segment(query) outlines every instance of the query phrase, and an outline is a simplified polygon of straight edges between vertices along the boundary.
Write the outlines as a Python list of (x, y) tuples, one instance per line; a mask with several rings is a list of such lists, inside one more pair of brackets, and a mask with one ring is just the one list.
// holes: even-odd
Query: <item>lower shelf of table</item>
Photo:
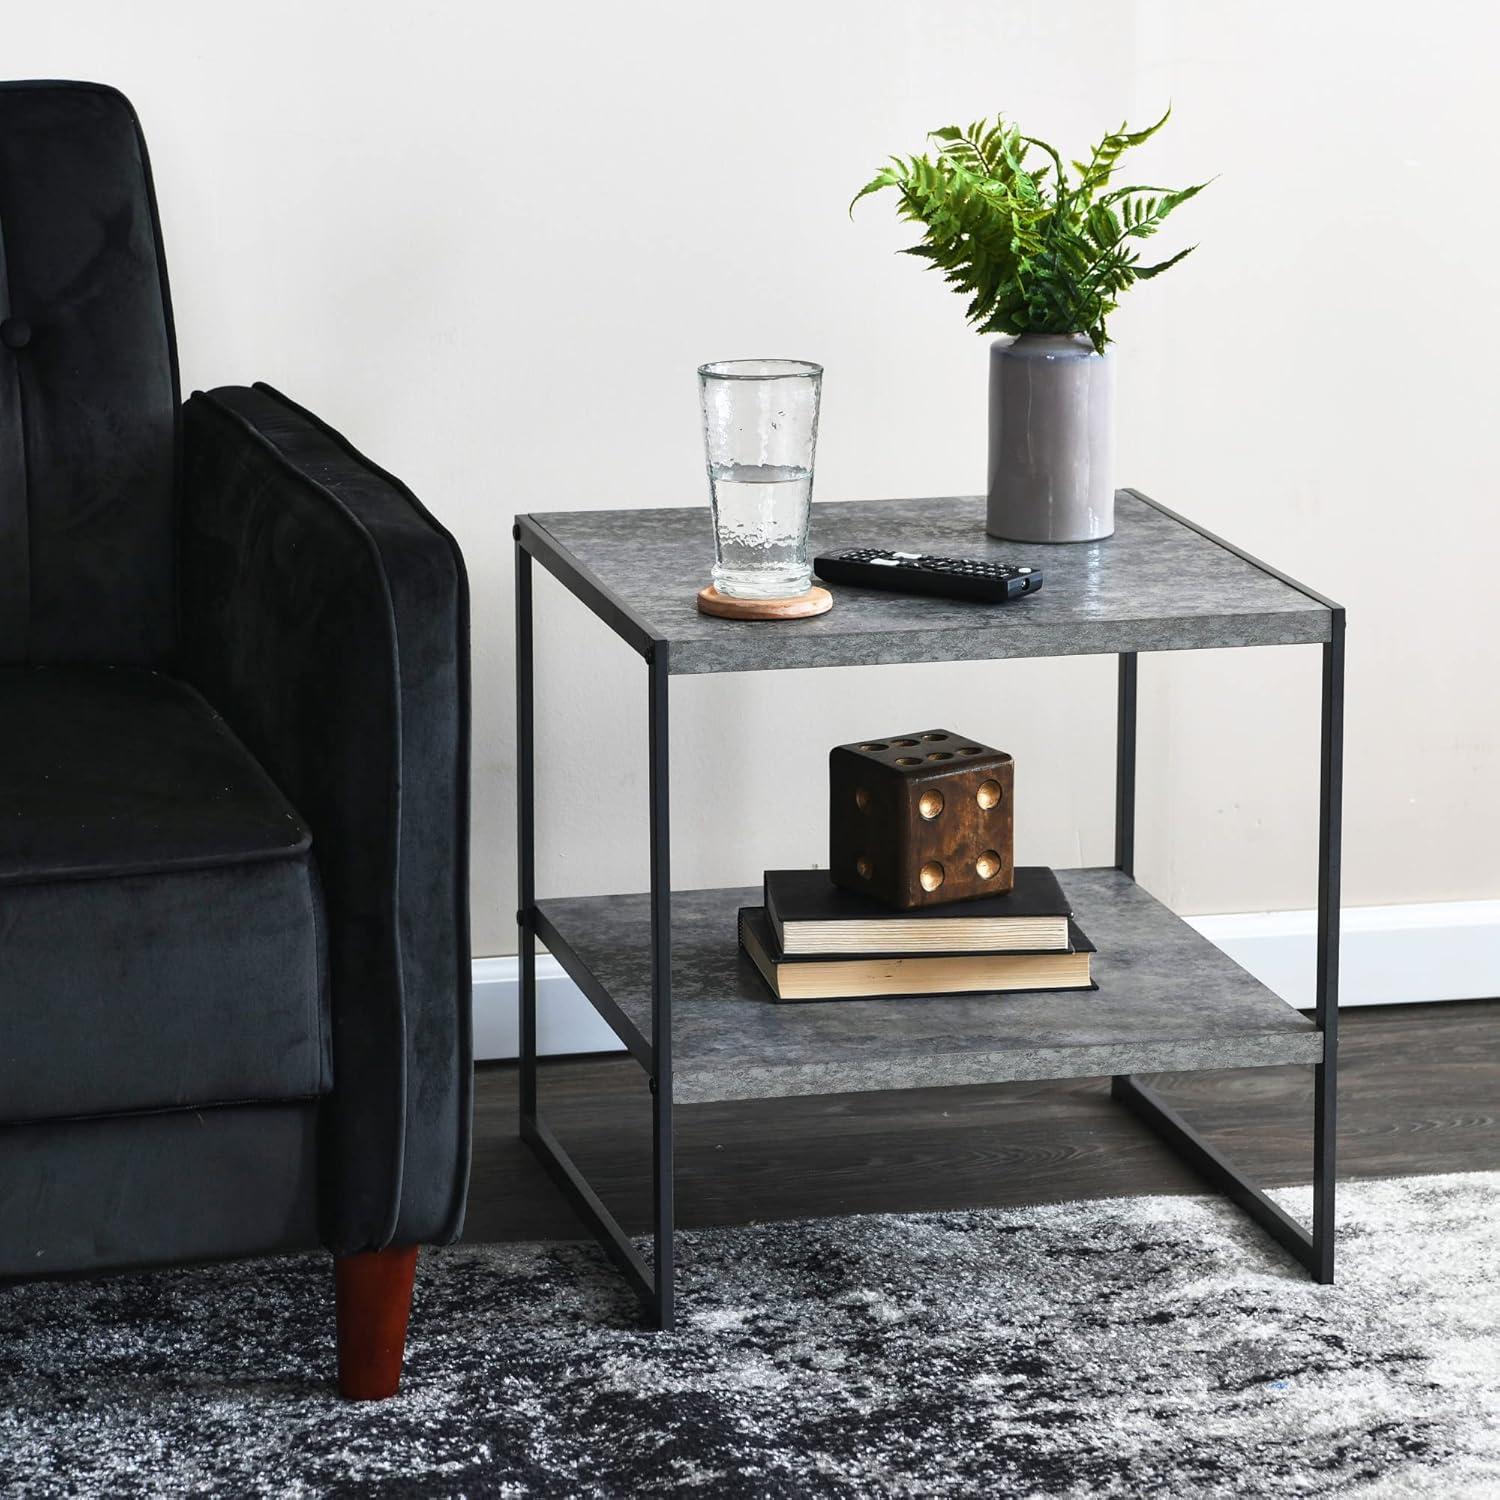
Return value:
[[(678, 1103), (1057, 1078), (1313, 1063), (1322, 1058), (1323, 1038), (1315, 1026), (1118, 870), (1057, 871), (1080, 925), (1099, 949), (1093, 965), (1098, 991), (777, 1004), (737, 946), (737, 910), (760, 901), (756, 887), (676, 892), (673, 896), (672, 1090)], [(647, 1069), (652, 1069), (649, 897), (641, 894), (544, 900), (537, 906), (539, 935)]]

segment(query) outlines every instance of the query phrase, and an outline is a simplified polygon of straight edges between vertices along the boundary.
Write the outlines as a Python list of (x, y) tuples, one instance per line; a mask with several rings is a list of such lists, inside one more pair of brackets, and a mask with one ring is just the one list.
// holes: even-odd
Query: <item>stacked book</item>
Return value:
[(1000, 895), (900, 912), (834, 885), (825, 871), (770, 871), (764, 876), (764, 905), (739, 910), (740, 944), (778, 1001), (931, 996), (966, 993), (1093, 989), (1089, 957), (1095, 949), (1073, 921), (1071, 909), (1052, 871), (1044, 867), (1017, 867), (1013, 891)]

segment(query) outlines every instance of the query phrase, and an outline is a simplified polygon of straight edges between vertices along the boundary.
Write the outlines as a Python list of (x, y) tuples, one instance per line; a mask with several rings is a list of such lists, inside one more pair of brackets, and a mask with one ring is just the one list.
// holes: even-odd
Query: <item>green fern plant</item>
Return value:
[[(1132, 133), (1124, 123), (1094, 146), (1087, 162), (1073, 161), (1071, 175), (1056, 148), (998, 117), (962, 128), (952, 125), (929, 133), (936, 148), (921, 156), (897, 157), (856, 194), (849, 213), (862, 198), (890, 187), (898, 190), (900, 218), (925, 225), (921, 242), (903, 252), (926, 260), (968, 299), (967, 320), (981, 333), (1086, 334), (1101, 353), (1110, 339), (1105, 324), (1120, 295), (1136, 281), (1152, 279), (1182, 260), (1195, 246), (1151, 264), (1142, 264), (1140, 242), (1152, 237), (1175, 208), (1200, 192), (1206, 183), (1175, 190), (1146, 185), (1110, 186), (1123, 156), (1165, 126), (1171, 108), (1153, 126)], [(1033, 148), (1039, 155), (1034, 166), (1026, 162)]]

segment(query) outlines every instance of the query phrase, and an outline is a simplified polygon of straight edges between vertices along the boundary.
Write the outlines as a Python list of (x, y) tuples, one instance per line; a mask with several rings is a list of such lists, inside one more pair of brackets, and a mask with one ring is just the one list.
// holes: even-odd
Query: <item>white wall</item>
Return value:
[[(1500, 719), (1494, 418), (1500, 305), (1500, 201), (1487, 180), (1500, 23), (1491, 5), (1108, 3), (840, 3), (491, 5), (447, 0), (220, 4), (53, 0), (6, 16), (6, 69), (13, 75), (105, 78), (134, 97), (153, 149), (188, 387), (265, 378), (317, 409), (410, 483), (458, 532), (475, 586), (476, 952), (512, 949), (511, 515), (518, 510), (704, 502), (692, 370), (704, 358), (769, 353), (817, 358), (828, 367), (817, 488), (823, 498), (971, 492), (983, 485), (985, 349), (938, 280), (891, 253), (909, 239), (879, 199), (849, 223), (844, 205), (885, 153), (918, 147), (925, 129), (999, 108), (1076, 151), (1123, 116), (1142, 123), (1170, 99), (1176, 116), (1141, 168), (1169, 184), (1221, 173), (1169, 239), (1203, 248), (1120, 312), (1121, 476), (1350, 606), (1346, 898), (1358, 905), (1500, 894)], [(834, 742), (944, 720), (1018, 754), (1020, 858), (1062, 864), (1110, 858), (1112, 660), (678, 680), (674, 857), (679, 885), (755, 880), (765, 865), (822, 862), (824, 752)], [(1313, 902), (1318, 653), (1302, 648), (1144, 661), (1141, 875), (1181, 911), (1262, 910)], [(636, 887), (645, 877), (643, 668), (544, 580), (542, 891)]]

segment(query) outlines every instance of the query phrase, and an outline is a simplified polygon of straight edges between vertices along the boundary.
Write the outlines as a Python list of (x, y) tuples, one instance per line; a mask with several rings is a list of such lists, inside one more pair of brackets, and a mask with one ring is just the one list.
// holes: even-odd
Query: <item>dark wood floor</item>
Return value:
[[(1086, 1080), (679, 1107), (677, 1114), (677, 1221), (682, 1227), (806, 1216), (1023, 1204), (1100, 1196), (1201, 1191), (1201, 1186), (1143, 1126), (1109, 1098), (1107, 1081)], [(1339, 1171), (1348, 1177), (1500, 1169), (1500, 1000), (1346, 1011), (1340, 1053)], [(633, 1060), (613, 1057), (549, 1062), (541, 1069), (542, 1108), (554, 1130), (628, 1229), (644, 1230), (648, 1222), (650, 1117), (643, 1075)], [(1296, 1067), (1163, 1076), (1157, 1085), (1209, 1138), (1270, 1186), (1310, 1180), (1311, 1069)], [(513, 1065), (485, 1065), (479, 1070), (468, 1240), (580, 1238), (581, 1223), (516, 1133), (517, 1075)]]

